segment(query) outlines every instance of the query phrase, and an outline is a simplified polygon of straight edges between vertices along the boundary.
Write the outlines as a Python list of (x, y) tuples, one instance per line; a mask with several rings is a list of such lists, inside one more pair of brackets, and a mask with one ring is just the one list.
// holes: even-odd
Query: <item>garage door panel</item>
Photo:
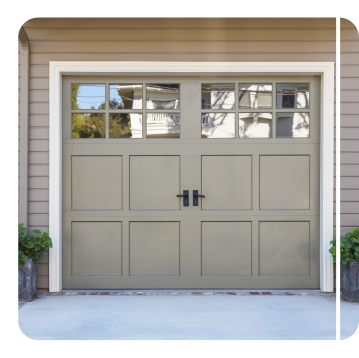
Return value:
[(180, 210), (180, 200), (176, 197), (180, 192), (180, 160), (179, 156), (130, 156), (130, 210)]
[(121, 276), (122, 236), (122, 222), (73, 222), (71, 230), (71, 246), (72, 250), (71, 261), (71, 276)]
[(309, 156), (289, 156), (260, 156), (260, 209), (288, 210), (303, 209), (310, 210), (310, 183), (309, 160)]
[(251, 190), (252, 184), (252, 163), (251, 156), (202, 156), (202, 194), (206, 196), (202, 201), (202, 210), (250, 210), (252, 207), (252, 194)]
[(251, 275), (251, 222), (202, 222), (202, 276), (246, 276)]
[(122, 210), (122, 156), (73, 156), (71, 165), (72, 201), (72, 210)]
[(260, 222), (259, 227), (259, 258), (260, 276), (310, 276), (310, 222)]
[(180, 266), (179, 262), (180, 252), (180, 239), (179, 222), (130, 222), (130, 241), (129, 245), (130, 253), (130, 276), (180, 276)]
[[(320, 141), (319, 137), (320, 113), (320, 76), (198, 76), (194, 74), (183, 76), (153, 76), (63, 76), (62, 189), (62, 271), (63, 289), (285, 289), (320, 288), (320, 200)], [(72, 114), (82, 112), (72, 106), (73, 85), (98, 83), (105, 87), (106, 107), (88, 110), (83, 113), (100, 113), (106, 117), (104, 137), (72, 138)], [(142, 113), (143, 134), (147, 132), (149, 114), (156, 113), (160, 125), (172, 126), (168, 114), (173, 113), (181, 117), (181, 132), (179, 138), (150, 138), (145, 135), (140, 138), (111, 138), (110, 115), (130, 112)], [(277, 109), (276, 83), (310, 83), (310, 109)], [(276, 130), (276, 112), (307, 112), (310, 117), (310, 138), (281, 138)], [(272, 83), (272, 108), (244, 108), (239, 105), (241, 83), (248, 83), (255, 86), (262, 83)], [(121, 108), (112, 109), (109, 87), (116, 83), (142, 86), (142, 109)], [(240, 130), (240, 115), (252, 112), (271, 115), (271, 138), (242, 138)], [(226, 113), (235, 119), (233, 123), (234, 137), (210, 139), (201, 136), (203, 119), (208, 113), (216, 117)], [(172, 101), (161, 101), (155, 109), (147, 108), (147, 83), (164, 85), (169, 92), (179, 85), (180, 108), (172, 109)], [(206, 94), (201, 90), (214, 83), (218, 95), (222, 95), (221, 87), (234, 89), (231, 108), (206, 108)], [(182, 198), (176, 196), (189, 190), (189, 203), (184, 206)], [(251, 97), (251, 105), (257, 103), (256, 93), (248, 92)], [(194, 192), (206, 196), (194, 201)], [(122, 100), (132, 100), (130, 95)], [(90, 125), (87, 130), (97, 129)]]

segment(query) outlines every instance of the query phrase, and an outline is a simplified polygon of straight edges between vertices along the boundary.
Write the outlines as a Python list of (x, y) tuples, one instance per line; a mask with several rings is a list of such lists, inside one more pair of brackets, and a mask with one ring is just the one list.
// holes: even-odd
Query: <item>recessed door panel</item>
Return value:
[(72, 276), (121, 276), (122, 236), (122, 229), (121, 222), (72, 222), (71, 238), (72, 254), (72, 258), (71, 262), (72, 268)]
[(122, 156), (94, 156), (72, 156), (72, 174), (71, 178), (72, 182), (72, 210), (122, 210)]
[(260, 209), (287, 209), (291, 210), (298, 209), (309, 209), (309, 190), (310, 186), (309, 165), (309, 156), (282, 156), (260, 156)]
[(260, 260), (259, 264), (260, 270), (260, 276), (308, 276), (310, 273), (310, 222), (260, 222)]
[(202, 210), (251, 210), (252, 179), (251, 156), (202, 156), (202, 194), (205, 195), (205, 199), (202, 199)]
[(179, 248), (180, 244), (179, 229), (179, 222), (130, 222), (130, 276), (179, 276), (180, 272), (179, 265)]
[(180, 164), (179, 160), (179, 156), (130, 156), (130, 210), (179, 210), (181, 201), (177, 198), (177, 194), (180, 194), (179, 177)]
[(236, 276), (251, 275), (251, 222), (202, 222), (202, 276)]

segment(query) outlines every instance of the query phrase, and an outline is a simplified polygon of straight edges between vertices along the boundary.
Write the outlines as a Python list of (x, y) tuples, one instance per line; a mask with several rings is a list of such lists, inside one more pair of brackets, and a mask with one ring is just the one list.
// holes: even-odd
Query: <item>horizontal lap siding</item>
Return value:
[(344, 234), (354, 228), (359, 226), (359, 36), (358, 31), (350, 21), (342, 19), (341, 24), (341, 234)]
[[(335, 61), (335, 19), (173, 19), (43, 19), (37, 18), (29, 21), (24, 25), (30, 41), (30, 149), (29, 208), (30, 212), (29, 221), (31, 228), (48, 229), (48, 221), (49, 119), (49, 61), (197, 61), (300, 62)], [(354, 93), (359, 83), (359, 50), (357, 34), (353, 28), (345, 25), (342, 32), (347, 41), (343, 47), (343, 57), (345, 64), (342, 68), (342, 76), (346, 86), (341, 89), (343, 108), (346, 113), (342, 118), (342, 123), (348, 131), (342, 133), (343, 147), (352, 149), (344, 153), (346, 164), (341, 171), (353, 177), (359, 176), (355, 165), (359, 165), (358, 159), (353, 151), (357, 146), (346, 141), (357, 139), (359, 135), (359, 127), (355, 128), (357, 117)], [(40, 288), (48, 288), (47, 261), (42, 262)], [(357, 200), (348, 200), (349, 204), (345, 209), (350, 212), (355, 210)], [(351, 215), (346, 222), (352, 225), (355, 220)], [(349, 197), (341, 191), (343, 198)]]

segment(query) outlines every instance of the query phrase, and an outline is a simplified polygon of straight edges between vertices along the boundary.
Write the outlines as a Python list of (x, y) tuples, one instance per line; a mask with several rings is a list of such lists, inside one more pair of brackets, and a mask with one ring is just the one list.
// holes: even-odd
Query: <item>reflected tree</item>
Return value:
[[(72, 138), (105, 138), (105, 115), (96, 113), (89, 114), (77, 113), (72, 113)], [(72, 85), (72, 109), (80, 109), (77, 101), (79, 89), (79, 85)], [(98, 109), (105, 109), (105, 105), (104, 102)], [(95, 109), (92, 105), (91, 109)]]
[(111, 114), (110, 115), (110, 137), (113, 138), (132, 138), (131, 121), (130, 113), (113, 113)]
[(98, 114), (96, 113), (88, 114), (72, 113), (72, 138), (105, 138), (105, 114)]

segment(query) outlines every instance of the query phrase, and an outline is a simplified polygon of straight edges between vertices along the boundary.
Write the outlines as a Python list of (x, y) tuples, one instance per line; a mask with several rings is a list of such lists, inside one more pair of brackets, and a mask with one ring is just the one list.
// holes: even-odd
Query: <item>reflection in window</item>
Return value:
[(309, 84), (301, 83), (303, 84), (277, 84), (277, 108), (309, 108)]
[(235, 109), (234, 84), (202, 84), (202, 109)]
[(272, 108), (272, 84), (243, 84), (239, 83), (239, 108), (257, 109), (258, 108)]
[(147, 109), (179, 109), (179, 84), (147, 84), (146, 91)]
[(100, 114), (96, 113), (88, 114), (72, 113), (72, 138), (105, 138), (105, 114)]
[(295, 137), (299, 138), (300, 137), (309, 138), (309, 113), (277, 113), (276, 134), (277, 137), (288, 137), (290, 138)]
[(272, 113), (239, 113), (239, 138), (272, 138)]
[(109, 109), (142, 109), (142, 84), (113, 84), (109, 86)]
[(105, 84), (80, 84), (78, 85), (72, 85), (72, 109), (105, 109)]
[(202, 113), (202, 138), (235, 138), (235, 113)]
[(110, 138), (142, 138), (142, 114), (138, 113), (110, 113), (109, 117), (110, 133)]
[(179, 138), (180, 132), (180, 115), (177, 113), (166, 113), (163, 112), (159, 113), (147, 113), (147, 135), (146, 133), (147, 138)]

